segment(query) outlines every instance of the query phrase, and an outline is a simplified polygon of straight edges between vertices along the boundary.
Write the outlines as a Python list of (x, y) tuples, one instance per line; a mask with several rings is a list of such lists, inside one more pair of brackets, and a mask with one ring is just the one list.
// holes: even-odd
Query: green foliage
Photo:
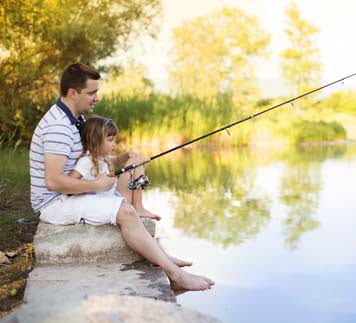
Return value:
[(11, 187), (12, 190), (16, 190), (17, 187), (21, 187), (28, 186), (30, 181), (29, 166), (29, 153), (27, 149), (21, 148), (17, 146), (9, 147), (1, 148), (0, 153), (0, 193), (2, 193), (1, 190), (2, 186), (7, 187)]
[(58, 84), (58, 77), (64, 68), (69, 64), (78, 61), (98, 66), (98, 61), (112, 55), (116, 49), (124, 50), (129, 47), (131, 39), (144, 31), (153, 32), (152, 20), (158, 14), (159, 0), (43, 0), (22, 0), (18, 1), (8, 0), (2, 0), (0, 10), (0, 129), (2, 133), (17, 131), (17, 135), (27, 140), (31, 137), (33, 128), (57, 92)]
[(256, 99), (257, 90), (253, 73), (253, 65), (258, 57), (265, 56), (267, 44), (269, 43), (269, 36), (260, 26), (256, 18), (248, 16), (241, 10), (236, 8), (230, 9), (225, 7), (221, 10), (186, 22), (172, 31), (174, 44), (171, 52), (170, 79), (175, 92), (192, 95), (208, 102), (213, 102), (221, 93), (230, 95), (236, 108), (242, 110)]
[[(113, 94), (104, 98), (98, 104), (95, 109), (95, 114), (103, 115), (112, 118), (117, 124), (120, 130), (120, 139), (131, 145), (147, 145), (170, 146), (184, 142), (200, 136), (219, 128), (227, 124), (238, 120), (241, 117), (235, 109), (231, 100), (228, 96), (219, 96), (216, 103), (208, 103), (188, 95), (172, 97), (168, 95), (160, 94), (152, 94), (146, 99), (136, 97), (132, 98), (123, 97), (119, 94)], [(204, 144), (217, 142), (235, 145), (248, 144), (250, 133), (254, 123), (246, 124), (236, 127), (230, 129), (231, 137), (225, 131), (202, 140), (199, 144)]]
[[(96, 108), (95, 113), (113, 118), (120, 127), (120, 140), (132, 145), (170, 147), (200, 136), (278, 103), (285, 98), (257, 99), (252, 67), (257, 59), (265, 55), (269, 37), (260, 27), (258, 21), (238, 9), (225, 9), (190, 21), (175, 29), (172, 56), (171, 75), (179, 95), (174, 96), (154, 93), (152, 84), (146, 77), (146, 72), (142, 65), (131, 63), (125, 67), (106, 67), (107, 76), (103, 88), (103, 99)], [(53, 101), (57, 91), (59, 74), (66, 65), (78, 60), (99, 66), (103, 58), (107, 57), (117, 49), (123, 50), (129, 47), (131, 38), (144, 31), (149, 32), (153, 31), (152, 21), (157, 14), (158, 0), (81, 0), (75, 3), (69, 0), (19, 1), (3, 0), (0, 12), (0, 146), (19, 144), (30, 139), (35, 125), (44, 112)], [(198, 144), (219, 143), (234, 145), (288, 143), (334, 140), (345, 138), (345, 131), (333, 122), (337, 122), (345, 128), (349, 138), (356, 138), (355, 113), (356, 94), (352, 92), (339, 92), (312, 105), (309, 101), (296, 101), (294, 109), (283, 108), (229, 129), (230, 136), (224, 131), (203, 140)], [(312, 40), (318, 30), (300, 17), (300, 11), (292, 4), (286, 13), (290, 22), (287, 31), (294, 54), (285, 56), (285, 76), (296, 84), (313, 84), (318, 80), (314, 76), (320, 72), (317, 62), (318, 52)]]
[(304, 120), (300, 122), (296, 123), (292, 126), (292, 130), (295, 134), (295, 143), (306, 143), (311, 142), (318, 143), (328, 141), (345, 140), (347, 136), (345, 129), (337, 122), (329, 122), (329, 123), (322, 121), (317, 122), (309, 121)]
[(335, 121), (342, 125), (345, 129), (347, 133), (347, 138), (352, 140), (356, 140), (356, 91), (340, 91), (330, 95), (317, 103), (313, 108), (316, 114), (319, 115), (321, 119), (327, 122)]
[(14, 132), (0, 134), (0, 149), (5, 148), (9, 148), (14, 151), (18, 150), (17, 149), (21, 144), (22, 143), (22, 139), (20, 138), (16, 139), (17, 135), (16, 131), (12, 131)]
[(113, 95), (114, 97), (119, 94), (122, 98), (130, 99), (134, 98), (142, 100), (143, 99), (147, 99), (153, 91), (153, 85), (151, 81), (146, 78), (147, 68), (143, 65), (135, 62), (131, 62), (123, 68), (114, 69), (106, 76), (101, 88), (100, 93), (102, 95), (109, 96)]
[[(120, 141), (135, 146), (159, 146), (169, 148), (205, 134), (242, 118), (235, 109), (230, 97), (221, 95), (214, 105), (187, 95), (173, 97), (166, 95), (153, 93), (147, 98), (127, 98), (117, 94), (106, 97), (97, 105), (95, 113), (109, 117), (116, 121), (120, 129)], [(250, 144), (270, 146), (274, 144), (285, 144), (314, 143), (347, 139), (346, 127), (343, 121), (336, 118), (332, 115), (328, 117), (328, 121), (323, 121), (323, 112), (320, 111), (323, 100), (309, 108), (309, 112), (301, 115), (295, 105), (290, 107), (287, 106), (233, 127), (229, 129), (229, 134), (224, 131), (204, 139), (196, 144), (208, 144), (215, 143), (231, 145), (246, 145)], [(284, 99), (260, 101), (257, 107), (253, 109), (252, 113), (261, 111), (283, 100)], [(345, 115), (345, 121), (350, 120), (351, 116)]]
[(286, 49), (281, 53), (282, 63), (282, 74), (290, 84), (296, 93), (302, 93), (318, 85), (321, 79), (321, 70), (322, 66), (320, 62), (320, 55), (319, 50), (315, 43), (315, 35), (319, 32), (318, 28), (301, 17), (301, 12), (295, 3), (293, 2), (286, 8), (287, 24), (287, 28), (285, 29), (290, 45), (290, 47)]
[(319, 113), (323, 114), (340, 112), (352, 115), (356, 115), (356, 91), (340, 91), (330, 95), (330, 96), (322, 100), (317, 104), (316, 108)]
[[(336, 106), (343, 103), (337, 103), (332, 109), (329, 102), (332, 95), (315, 103), (306, 101), (302, 102), (297, 101), (292, 104), (286, 105), (274, 111), (255, 119), (255, 129), (251, 134), (249, 142), (256, 144), (260, 143), (268, 145), (279, 144), (288, 144), (297, 145), (301, 143), (310, 143), (314, 144), (347, 139), (355, 138), (356, 128), (353, 124), (356, 118), (350, 114), (334, 112), (333, 109), (341, 111), (346, 111), (343, 107)], [(277, 98), (267, 102), (259, 101), (258, 111), (263, 110), (280, 102), (285, 101), (285, 98)], [(352, 107), (351, 95), (349, 103)]]

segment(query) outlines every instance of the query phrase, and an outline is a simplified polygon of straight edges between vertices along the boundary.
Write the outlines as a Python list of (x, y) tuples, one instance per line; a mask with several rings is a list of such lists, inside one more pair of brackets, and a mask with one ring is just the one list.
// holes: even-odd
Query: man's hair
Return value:
[(60, 95), (65, 97), (67, 95), (70, 88), (75, 89), (79, 94), (86, 85), (86, 81), (89, 79), (97, 80), (100, 79), (100, 75), (93, 67), (83, 64), (79, 63), (75, 63), (68, 66), (64, 71), (61, 77), (60, 84)]

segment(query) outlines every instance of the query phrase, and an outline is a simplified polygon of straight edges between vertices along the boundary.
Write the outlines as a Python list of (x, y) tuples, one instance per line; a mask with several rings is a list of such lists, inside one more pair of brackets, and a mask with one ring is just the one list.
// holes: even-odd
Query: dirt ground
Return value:
[(34, 262), (33, 239), (38, 223), (38, 216), (33, 213), (30, 203), (29, 188), (13, 188), (10, 183), (5, 179), (0, 179), (0, 251), (8, 256), (9, 264), (4, 263), (0, 264), (0, 318), (3, 317), (21, 304), (28, 274), (32, 270)]

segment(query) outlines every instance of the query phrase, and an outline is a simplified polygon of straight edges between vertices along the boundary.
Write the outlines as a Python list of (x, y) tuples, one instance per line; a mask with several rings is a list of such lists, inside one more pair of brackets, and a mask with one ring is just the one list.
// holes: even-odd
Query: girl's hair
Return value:
[[(94, 165), (91, 171), (93, 176), (98, 176), (100, 172), (99, 162), (100, 158), (100, 147), (106, 138), (110, 136), (116, 136), (118, 132), (118, 129), (116, 125), (111, 119), (107, 119), (100, 116), (93, 116), (85, 122), (83, 127), (81, 136), (82, 140), (83, 148), (83, 152), (82, 157), (90, 153)], [(104, 156), (104, 160), (108, 165), (110, 171), (112, 171), (113, 167), (108, 156)]]

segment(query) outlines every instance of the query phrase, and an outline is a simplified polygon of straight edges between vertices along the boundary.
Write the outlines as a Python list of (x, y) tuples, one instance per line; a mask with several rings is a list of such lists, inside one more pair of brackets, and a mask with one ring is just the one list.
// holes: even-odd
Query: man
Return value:
[[(91, 181), (84, 181), (68, 176), (73, 169), (76, 161), (82, 152), (80, 133), (81, 126), (84, 122), (83, 114), (92, 112), (99, 99), (98, 95), (100, 74), (90, 66), (78, 63), (68, 66), (62, 74), (60, 85), (60, 98), (48, 111), (40, 121), (33, 134), (30, 151), (31, 199), (32, 206), (35, 212), (40, 212), (40, 219), (45, 222), (64, 225), (78, 223), (87, 215), (114, 218), (121, 231), (124, 240), (131, 248), (151, 262), (160, 266), (166, 273), (174, 290), (207, 290), (215, 283), (208, 278), (187, 273), (179, 267), (190, 264), (167, 255), (150, 235), (142, 223), (135, 210), (129, 203), (119, 204), (113, 199), (102, 201), (103, 195), (99, 194), (90, 194), (90, 203), (76, 204), (71, 196), (78, 194), (86, 195), (95, 192), (106, 191), (114, 185), (115, 178), (102, 175)], [(137, 163), (143, 160), (142, 156), (131, 152), (112, 157), (113, 165)], [(127, 181), (127, 174), (119, 177), (119, 185)], [(106, 207), (96, 207), (104, 204)]]

